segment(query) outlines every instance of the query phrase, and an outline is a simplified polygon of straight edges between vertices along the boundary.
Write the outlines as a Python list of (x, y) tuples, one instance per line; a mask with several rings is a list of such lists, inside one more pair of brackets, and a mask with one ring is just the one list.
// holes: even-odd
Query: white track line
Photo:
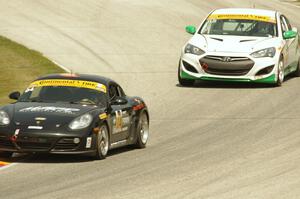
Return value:
[(48, 58), (50, 60), (55, 64), (57, 65), (64, 70), (69, 73), (73, 72), (72, 71), (66, 67), (59, 63), (55, 61)]
[[(19, 163), (9, 163), (8, 165), (0, 167), (0, 171), (3, 170), (4, 170), (10, 167), (18, 164)], [(1, 173), (0, 172), (0, 174), (1, 174)]]

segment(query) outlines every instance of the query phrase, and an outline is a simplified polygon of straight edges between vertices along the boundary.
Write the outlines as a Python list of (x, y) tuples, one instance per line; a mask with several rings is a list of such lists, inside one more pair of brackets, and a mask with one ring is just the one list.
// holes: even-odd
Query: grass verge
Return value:
[(11, 102), (7, 97), (10, 92), (15, 91), (23, 91), (29, 84), (33, 80), (38, 77), (42, 75), (53, 73), (60, 73), (65, 71), (60, 68), (55, 64), (38, 52), (30, 49), (26, 47), (8, 39), (4, 37), (0, 36), (0, 105), (2, 105)]

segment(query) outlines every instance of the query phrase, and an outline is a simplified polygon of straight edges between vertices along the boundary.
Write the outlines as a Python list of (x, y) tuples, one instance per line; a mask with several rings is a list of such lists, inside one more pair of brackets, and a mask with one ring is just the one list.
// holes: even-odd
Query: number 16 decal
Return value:
[(122, 110), (117, 111), (114, 113), (116, 113), (116, 117), (115, 124), (116, 131), (121, 131), (123, 125)]

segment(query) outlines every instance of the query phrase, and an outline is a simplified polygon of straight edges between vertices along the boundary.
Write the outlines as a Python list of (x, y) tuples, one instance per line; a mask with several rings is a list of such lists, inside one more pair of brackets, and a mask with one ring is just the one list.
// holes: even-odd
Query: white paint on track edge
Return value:
[[(7, 169), (18, 164), (19, 163), (11, 163), (7, 165), (0, 168), (0, 171), (3, 170)], [(1, 174), (1, 173), (0, 172), (0, 174)]]
[(57, 65), (68, 73), (71, 73), (73, 71), (71, 70), (59, 63), (53, 60), (48, 58), (49, 60), (53, 62), (53, 63)]

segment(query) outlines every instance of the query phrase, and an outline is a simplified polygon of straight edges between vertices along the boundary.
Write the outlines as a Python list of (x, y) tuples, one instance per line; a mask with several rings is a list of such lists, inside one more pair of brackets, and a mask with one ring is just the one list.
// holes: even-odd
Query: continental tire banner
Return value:
[(38, 87), (53, 86), (58, 86), (73, 87), (84, 88), (96, 90), (106, 93), (106, 89), (107, 90), (105, 85), (95, 82), (90, 81), (76, 80), (58, 79), (50, 79), (48, 80), (40, 80), (33, 82), (30, 84), (30, 88)]
[(272, 18), (268, 16), (255, 15), (245, 14), (213, 14), (208, 17), (210, 19), (239, 19), (252, 20), (268, 22), (272, 23), (276, 23), (276, 22), (275, 18)]

